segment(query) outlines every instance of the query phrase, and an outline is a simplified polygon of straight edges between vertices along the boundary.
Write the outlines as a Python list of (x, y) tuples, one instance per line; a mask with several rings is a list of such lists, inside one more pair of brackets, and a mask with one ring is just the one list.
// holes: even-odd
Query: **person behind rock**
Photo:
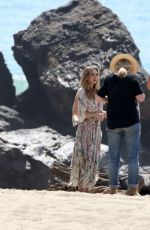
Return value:
[(147, 81), (147, 89), (150, 90), (150, 76)]
[(78, 191), (85, 192), (90, 192), (94, 186), (99, 175), (99, 162), (100, 156), (101, 134), (101, 120), (102, 122), (106, 114), (102, 111), (103, 109), (103, 105), (102, 101), (96, 93), (99, 87), (99, 70), (94, 66), (89, 66), (84, 69), (80, 82), (81, 86), (78, 90), (74, 100), (72, 113), (73, 115), (73, 125), (77, 127), (75, 141), (74, 150), (71, 163), (71, 173), (69, 186), (75, 187)]
[[(109, 150), (109, 179), (110, 193), (115, 195), (118, 191), (118, 179), (120, 159), (121, 152), (123, 147), (125, 148), (125, 151), (128, 155), (128, 189), (126, 192), (127, 195), (138, 195), (138, 185), (139, 163), (138, 159), (140, 150), (140, 140), (141, 128), (139, 110), (139, 102), (143, 102), (145, 99), (145, 95), (137, 80), (135, 78), (135, 74), (137, 71), (138, 66), (137, 62), (131, 55), (125, 54), (119, 54), (112, 59), (110, 66), (113, 73), (106, 78), (102, 87), (98, 90), (98, 95), (103, 98), (107, 97), (108, 102), (107, 109), (107, 130)], [(120, 68), (121, 64), (127, 68)]]

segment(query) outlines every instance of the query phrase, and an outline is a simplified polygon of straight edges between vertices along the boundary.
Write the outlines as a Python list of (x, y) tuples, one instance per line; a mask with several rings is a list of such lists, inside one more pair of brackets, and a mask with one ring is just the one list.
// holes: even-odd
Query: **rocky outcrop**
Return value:
[(15, 88), (13, 84), (12, 76), (7, 67), (5, 63), (5, 61), (2, 53), (0, 51), (0, 105), (4, 105), (10, 107), (12, 107), (15, 103), (16, 98), (15, 93)]
[(68, 182), (70, 173), (69, 164), (72, 152), (73, 144), (72, 138), (68, 136), (64, 137), (59, 134), (55, 131), (47, 127), (42, 127), (35, 129), (22, 129), (14, 131), (8, 132), (1, 132), (0, 139), (0, 188), (8, 188), (31, 189), (49, 189), (55, 187), (55, 189), (59, 188), (64, 185)]
[(17, 130), (18, 129), (24, 128), (24, 126), (25, 122), (20, 118), (20, 114), (16, 111), (15, 110), (8, 107), (2, 105), (1, 107), (0, 105), (0, 132), (5, 131)]
[[(0, 139), (0, 188), (7, 188), (30, 189), (38, 189), (59, 190), (57, 189), (67, 190), (67, 183), (69, 182), (70, 174), (70, 164), (74, 146), (74, 139), (69, 136), (63, 136), (48, 127), (44, 126), (40, 128), (30, 129), (22, 129), (14, 131), (8, 132), (1, 132)], [(99, 167), (100, 169), (100, 176), (95, 186), (108, 186), (108, 147), (102, 144), (101, 149), (101, 159)], [(150, 168), (142, 167), (144, 168), (140, 168), (140, 174), (139, 179), (145, 183), (141, 191), (144, 194), (150, 193)], [(121, 159), (120, 180), (120, 189), (127, 189), (127, 165), (125, 165), (125, 161)]]
[[(130, 53), (138, 60), (141, 67), (139, 73), (141, 81), (145, 81), (146, 72), (143, 70), (139, 56), (139, 51), (126, 27), (120, 21), (117, 15), (113, 14), (111, 10), (102, 6), (97, 0), (74, 0), (67, 5), (58, 9), (45, 12), (31, 22), (30, 26), (25, 30), (14, 35), (15, 44), (13, 48), (14, 56), (16, 60), (22, 68), (25, 74), (29, 84), (29, 89), (24, 93), (18, 97), (17, 109), (27, 117), (44, 121), (45, 122), (62, 133), (73, 133), (71, 122), (71, 111), (73, 99), (76, 91), (79, 85), (80, 74), (83, 67), (89, 64), (97, 64), (102, 70), (101, 74), (102, 78), (109, 72), (109, 63), (112, 57), (119, 52)], [(38, 118), (39, 110), (41, 115)], [(36, 97), (37, 99), (35, 104)]]
[[(33, 189), (55, 189), (62, 188), (68, 183), (70, 176), (70, 164), (74, 145), (74, 141), (72, 137), (68, 136), (63, 136), (51, 129), (45, 126), (34, 129), (22, 129), (14, 131), (8, 132), (1, 132), (0, 139), (0, 188), (10, 188)], [(106, 160), (108, 147), (106, 146), (102, 145), (102, 160), (100, 165), (100, 169), (102, 172), (106, 172), (108, 167), (108, 163)]]

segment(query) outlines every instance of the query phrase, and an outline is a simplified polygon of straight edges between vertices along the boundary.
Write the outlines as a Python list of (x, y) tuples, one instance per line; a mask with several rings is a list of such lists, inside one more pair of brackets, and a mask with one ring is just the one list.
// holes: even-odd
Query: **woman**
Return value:
[(101, 145), (101, 122), (104, 118), (105, 114), (102, 110), (102, 101), (96, 93), (99, 87), (99, 70), (93, 66), (89, 66), (84, 69), (81, 80), (81, 87), (78, 91), (75, 97), (72, 113), (73, 115), (73, 126), (77, 125), (77, 128), (75, 142), (74, 151), (71, 164), (71, 170), (70, 185), (74, 186), (78, 191), (85, 192), (89, 192), (94, 186), (98, 177), (99, 173), (100, 143)]

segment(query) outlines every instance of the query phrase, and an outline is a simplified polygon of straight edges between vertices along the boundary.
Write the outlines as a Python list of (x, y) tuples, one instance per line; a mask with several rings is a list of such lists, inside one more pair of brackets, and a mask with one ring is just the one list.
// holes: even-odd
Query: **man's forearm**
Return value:
[(145, 94), (143, 93), (144, 94), (137, 95), (136, 98), (137, 102), (143, 102), (145, 99)]

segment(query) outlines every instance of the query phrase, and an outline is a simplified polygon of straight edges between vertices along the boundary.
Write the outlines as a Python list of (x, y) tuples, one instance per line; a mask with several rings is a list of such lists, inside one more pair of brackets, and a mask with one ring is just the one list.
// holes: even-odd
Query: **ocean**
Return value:
[[(10, 0), (12, 1), (0, 0), (0, 14), (1, 18), (0, 23), (0, 51), (2, 51), (7, 65), (13, 75), (14, 83), (16, 87), (17, 94), (18, 94), (25, 90), (28, 86), (27, 82), (20, 66), (15, 62), (11, 48), (13, 45), (13, 34), (18, 32), (27, 28), (32, 20), (43, 12), (48, 10), (53, 9), (66, 4), (70, 1), (66, 0), (43, 0), (45, 1), (37, 0), (28, 0), (24, 1), (18, 0)], [(118, 15), (120, 19), (125, 25), (127, 27), (140, 51), (140, 57), (144, 68), (149, 72), (150, 72), (149, 52), (148, 47), (150, 36), (150, 0), (143, 1), (139, 0), (134, 0), (130, 1), (124, 0), (100, 0), (101, 4), (109, 8)]]

